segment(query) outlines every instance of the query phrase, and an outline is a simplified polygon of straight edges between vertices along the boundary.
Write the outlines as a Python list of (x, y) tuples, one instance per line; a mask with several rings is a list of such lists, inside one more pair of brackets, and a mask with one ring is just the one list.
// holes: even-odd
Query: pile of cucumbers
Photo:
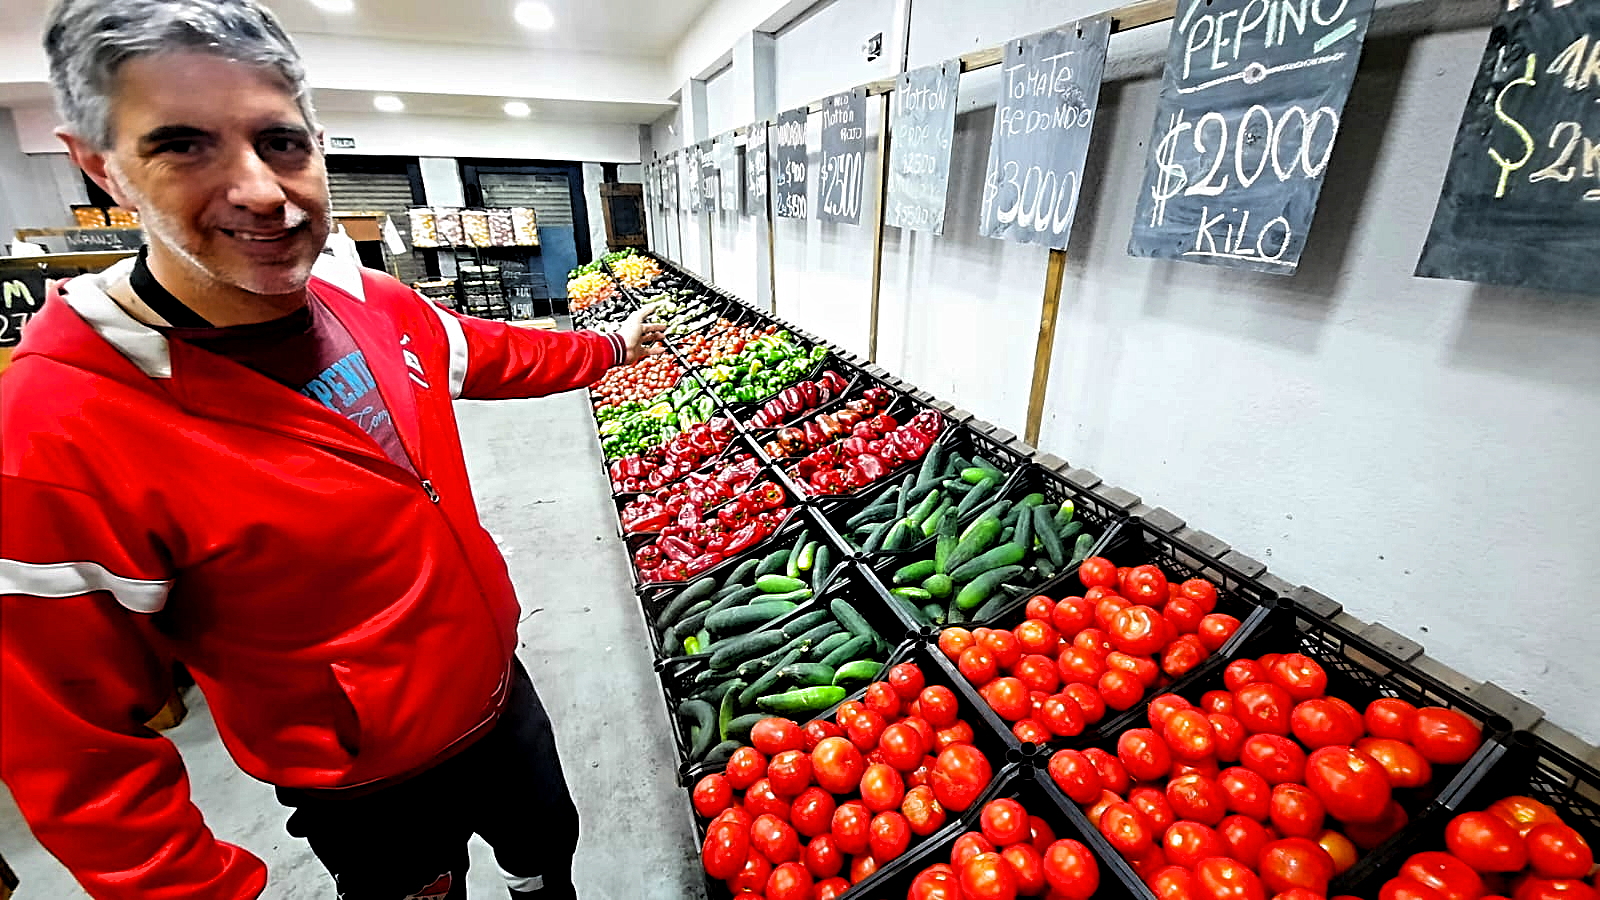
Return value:
[(798, 616), (780, 625), (774, 622), (738, 637), (720, 639), (705, 666), (684, 680), (687, 695), (675, 712), (688, 729), (687, 763), (721, 764), (745, 741), (756, 722), (775, 714), (802, 721), (843, 701), (851, 691), (878, 678), (891, 647), (848, 600), (836, 597), (825, 607)]
[(970, 460), (936, 442), (924, 457), (917, 471), (908, 473), (903, 481), (883, 492), (868, 506), (849, 518), (845, 524), (846, 539), (858, 550), (868, 552), (910, 550), (933, 536), (946, 518), (962, 520), (996, 495), (1005, 481), (1006, 474), (989, 462), (980, 458)]
[(794, 610), (821, 590), (842, 561), (835, 562), (829, 544), (811, 539), (809, 530), (802, 530), (796, 540), (760, 558), (752, 558), (736, 566), (721, 583), (712, 575), (691, 582), (661, 610), (654, 623), (660, 634), (660, 654), (666, 657), (697, 656), (715, 651), (722, 642), (748, 634)]
[[(1070, 498), (1060, 505), (1049, 503), (1043, 493), (1033, 492), (1017, 499), (984, 499), (967, 511), (978, 510), (978, 516), (963, 528), (960, 513), (947, 514), (934, 525), (935, 543), (918, 553), (903, 554), (892, 572), (890, 595), (914, 617), (928, 626), (987, 621), (1012, 601), (1027, 595), (1038, 585), (1075, 566), (1088, 556), (1100, 536), (1085, 531)], [(998, 491), (999, 472), (984, 473), (981, 466), (963, 470), (962, 480), (974, 485), (967, 498), (981, 491), (986, 498)]]

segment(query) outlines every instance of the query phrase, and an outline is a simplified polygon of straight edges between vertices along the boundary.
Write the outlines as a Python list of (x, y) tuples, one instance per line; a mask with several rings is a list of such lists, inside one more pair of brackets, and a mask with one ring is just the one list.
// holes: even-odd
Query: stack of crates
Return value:
[(510, 308), (501, 282), (501, 266), (496, 266), (461, 263), (458, 268), (458, 292), (461, 302), (460, 311), (475, 317), (506, 320), (510, 318)]

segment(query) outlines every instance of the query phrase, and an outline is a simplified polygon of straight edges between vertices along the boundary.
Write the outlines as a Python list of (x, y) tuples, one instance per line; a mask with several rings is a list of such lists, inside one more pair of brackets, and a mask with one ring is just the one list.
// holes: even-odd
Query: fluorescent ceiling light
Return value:
[(503, 108), (506, 114), (513, 117), (526, 117), (530, 115), (531, 109), (527, 103), (517, 100), (512, 100), (505, 103)]
[(518, 4), (514, 11), (514, 18), (521, 26), (538, 31), (547, 31), (555, 26), (555, 17), (549, 6), (545, 3), (537, 0), (528, 0)]
[(373, 100), (373, 105), (377, 110), (385, 112), (402, 112), (405, 108), (405, 104), (399, 97), (392, 95), (376, 95)]
[(312, 4), (321, 10), (331, 13), (345, 14), (353, 12), (355, 7), (354, 0), (311, 0)]

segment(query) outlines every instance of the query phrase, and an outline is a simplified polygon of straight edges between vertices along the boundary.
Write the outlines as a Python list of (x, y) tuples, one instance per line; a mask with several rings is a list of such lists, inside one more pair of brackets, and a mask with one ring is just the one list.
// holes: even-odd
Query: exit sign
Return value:
[(356, 139), (352, 137), (330, 137), (329, 140), (330, 149), (345, 150), (352, 150), (356, 148)]

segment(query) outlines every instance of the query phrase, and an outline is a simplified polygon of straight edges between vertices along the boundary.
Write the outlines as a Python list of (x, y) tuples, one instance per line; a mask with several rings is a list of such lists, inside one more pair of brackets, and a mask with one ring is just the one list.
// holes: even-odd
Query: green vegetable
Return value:
[(785, 681), (801, 686), (815, 686), (832, 684), (835, 672), (831, 667), (818, 663), (795, 663), (783, 667), (779, 677), (781, 681)]
[(835, 618), (851, 633), (859, 637), (865, 637), (875, 642), (881, 640), (880, 636), (860, 613), (846, 600), (839, 598), (832, 601), (829, 607)]
[(927, 518), (922, 524), (921, 528), (924, 538), (934, 535), (945, 518), (955, 505), (954, 501), (947, 497), (942, 500), (940, 504)]
[(891, 595), (918, 605), (931, 600), (933, 595), (924, 588), (912, 587), (897, 587), (890, 591)]
[(901, 485), (896, 504), (895, 518), (904, 519), (908, 509), (910, 492), (915, 485), (916, 477), (914, 472), (906, 476)]
[(1034, 535), (1052, 565), (1058, 568), (1064, 563), (1064, 553), (1062, 544), (1048, 512), (1042, 507), (1036, 507), (1031, 512)]
[(750, 559), (742, 562), (731, 572), (724, 583), (725, 587), (748, 584), (756, 569), (761, 561), (757, 559)]
[(942, 570), (953, 575), (964, 564), (979, 557), (992, 546), (1003, 530), (1002, 524), (991, 508), (968, 528), (966, 534), (950, 553)]
[(995, 568), (1015, 565), (1023, 560), (1026, 554), (1021, 543), (1011, 542), (996, 547), (961, 565), (950, 573), (951, 578), (958, 582), (970, 581)]
[(718, 729), (719, 741), (725, 741), (730, 739), (729, 726), (734, 716), (735, 706), (740, 702), (738, 697), (739, 689), (743, 682), (735, 679), (730, 684), (728, 689), (724, 694), (720, 702), (718, 717)]
[(872, 649), (874, 642), (872, 638), (864, 636), (856, 636), (834, 650), (820, 661), (824, 664), (836, 668), (859, 657)]
[(672, 623), (686, 611), (697, 603), (708, 598), (716, 588), (715, 578), (700, 578), (688, 586), (662, 610), (655, 623), (658, 628), (663, 628)]
[(810, 573), (814, 564), (816, 553), (820, 543), (816, 541), (810, 541), (802, 551), (800, 557), (797, 570), (801, 573)]
[[(729, 740), (721, 743), (712, 748), (701, 761), (707, 764), (719, 764), (726, 763), (731, 757), (743, 744), (738, 740)], [(732, 729), (730, 724), (730, 734)]]
[(796, 608), (796, 604), (790, 601), (772, 600), (721, 611), (709, 616), (706, 621), (706, 628), (715, 633), (738, 632), (769, 622)]
[(787, 547), (772, 552), (763, 559), (755, 571), (758, 577), (765, 575), (776, 574), (782, 571), (787, 562), (789, 551)]
[(936, 602), (925, 605), (921, 610), (923, 618), (930, 624), (942, 624), (945, 611), (945, 607), (941, 604)]
[(1021, 574), (1024, 570), (1022, 566), (1011, 565), (989, 570), (966, 585), (959, 593), (956, 600), (956, 607), (962, 610), (971, 610), (982, 604), (996, 588), (1009, 579)]
[(871, 660), (856, 660), (841, 667), (834, 673), (833, 684), (838, 685), (854, 681), (869, 681), (877, 677), (883, 668), (883, 663)]
[(883, 551), (894, 551), (905, 549), (918, 529), (905, 519), (900, 519), (895, 521), (883, 543)]
[(765, 696), (758, 699), (757, 703), (762, 709), (776, 713), (814, 713), (835, 705), (848, 696), (848, 691), (842, 687), (830, 686), (816, 686), (795, 689), (781, 694)]
[[(729, 722), (726, 730), (727, 740), (738, 745), (747, 740), (754, 726), (770, 716), (765, 713), (751, 713), (734, 718)], [(734, 684), (742, 686), (742, 682), (734, 682)], [(731, 693), (737, 694), (738, 690)]]
[(846, 528), (854, 529), (891, 518), (894, 512), (895, 504), (893, 500), (879, 502), (861, 511), (846, 521)]
[(821, 593), (831, 574), (831, 547), (827, 544), (820, 544), (817, 549), (812, 572), (812, 588), (814, 592)]
[(891, 519), (874, 526), (872, 533), (860, 549), (866, 553), (876, 552), (882, 545), (889, 531), (895, 526), (899, 524), (898, 520)]
[(797, 578), (773, 574), (761, 575), (757, 580), (756, 585), (762, 592), (772, 594), (785, 593), (800, 590), (806, 587), (805, 583)]
[[(694, 626), (686, 630), (698, 630), (699, 625), (704, 619), (705, 614), (709, 612), (713, 606), (712, 600), (706, 599), (700, 601), (692, 607), (685, 611), (686, 615), (682, 622)], [(663, 645), (672, 644), (676, 642), (677, 625), (667, 625), (661, 632)]]
[(835, 650), (849, 642), (855, 640), (855, 636), (846, 631), (842, 631), (817, 643), (810, 651), (810, 656), (817, 659), (824, 659)]
[(964, 469), (961, 473), (962, 480), (969, 484), (976, 486), (982, 481), (987, 480), (996, 479), (996, 472), (991, 468), (976, 466)]
[(826, 624), (835, 624), (829, 612), (825, 610), (816, 610), (799, 616), (785, 624), (782, 630), (788, 636), (792, 638), (804, 635)]
[(681, 704), (678, 709), (678, 716), (691, 724), (692, 745), (689, 751), (690, 758), (697, 760), (706, 754), (713, 744), (713, 738), (718, 734), (715, 723), (717, 713), (707, 702), (691, 699)]
[(1095, 536), (1088, 534), (1083, 534), (1078, 537), (1073, 553), (1068, 565), (1076, 565), (1088, 557), (1096, 541)]
[(958, 505), (956, 511), (956, 518), (963, 518), (970, 512), (978, 507), (990, 493), (997, 489), (1000, 483), (998, 479), (992, 478), (985, 478), (977, 483), (967, 494)]
[(790, 579), (796, 579), (800, 572), (799, 564), (800, 556), (809, 540), (809, 529), (802, 529), (796, 541), (790, 549), (785, 565), (785, 572)]
[(901, 585), (919, 582), (934, 574), (936, 569), (934, 560), (924, 560), (901, 567), (894, 572), (892, 578), (894, 584)]
[(804, 649), (793, 649), (783, 656), (777, 663), (770, 667), (753, 683), (741, 691), (738, 699), (740, 706), (747, 706), (777, 683), (782, 668), (798, 661), (804, 653)]
[(959, 530), (958, 517), (954, 514), (947, 514), (939, 526), (935, 555), (935, 568), (938, 573), (946, 573), (948, 569), (948, 561), (951, 554), (959, 543)]
[(919, 487), (928, 485), (937, 480), (943, 469), (944, 455), (944, 446), (936, 441), (929, 448), (920, 465), (916, 482)]
[(758, 632), (733, 638), (723, 641), (712, 655), (710, 663), (712, 671), (726, 671), (747, 660), (776, 649), (781, 646), (788, 640), (780, 630)]
[(941, 492), (936, 489), (925, 497), (907, 518), (908, 522), (920, 532), (923, 523), (937, 508), (939, 503), (943, 498)]
[(954, 588), (953, 580), (948, 574), (933, 574), (923, 582), (921, 586), (931, 597), (941, 599), (948, 597)]

